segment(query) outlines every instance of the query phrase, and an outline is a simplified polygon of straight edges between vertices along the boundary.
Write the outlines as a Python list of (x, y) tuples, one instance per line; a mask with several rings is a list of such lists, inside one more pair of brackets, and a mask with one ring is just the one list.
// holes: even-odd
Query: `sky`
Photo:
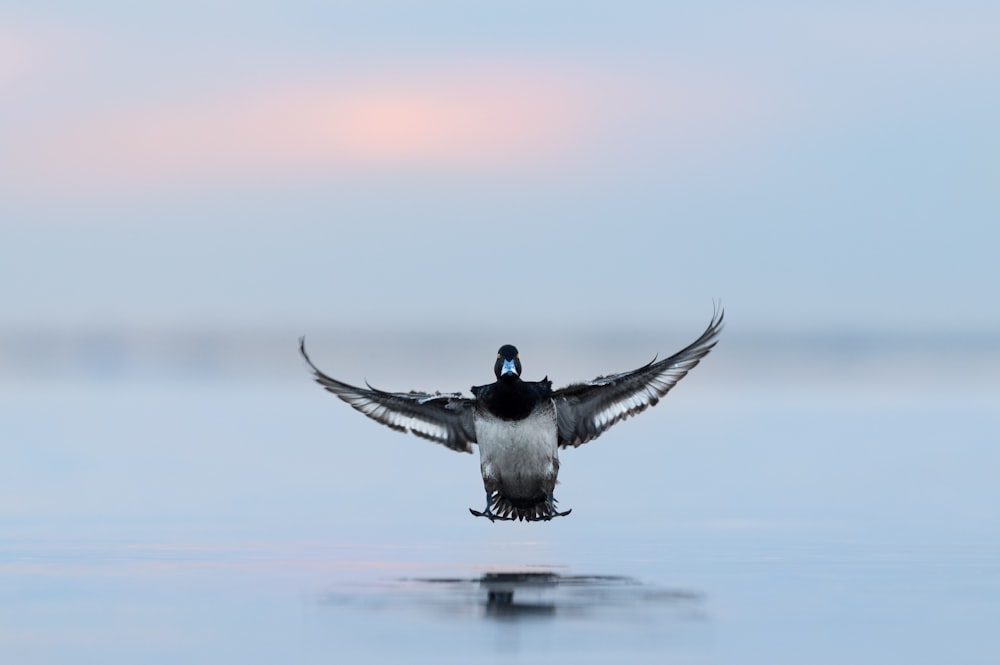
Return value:
[(13, 0), (0, 7), (0, 279), (4, 306), (0, 330), (491, 330), (701, 330), (719, 298), (737, 330), (996, 334), (1000, 203), (1000, 6), (993, 2), (685, 3), (663, 2), (257, 2), (83, 3)]

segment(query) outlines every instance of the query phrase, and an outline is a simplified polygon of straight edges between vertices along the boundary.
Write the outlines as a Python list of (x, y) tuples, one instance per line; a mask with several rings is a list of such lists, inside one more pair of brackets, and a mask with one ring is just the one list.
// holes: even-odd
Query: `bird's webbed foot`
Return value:
[(545, 502), (545, 509), (540, 516), (535, 519), (544, 521), (548, 521), (556, 517), (568, 516), (572, 511), (572, 509), (560, 512), (556, 507), (557, 500), (554, 498), (554, 494), (550, 493)]
[(493, 505), (499, 501), (499, 493), (492, 494), (487, 491), (486, 498), (486, 505), (484, 511), (477, 511), (471, 508), (468, 509), (472, 515), (479, 517), (486, 517), (492, 522), (497, 520), (506, 521), (512, 521), (516, 518), (510, 516), (506, 516), (495, 513), (491, 508)]
[(477, 511), (470, 508), (470, 513), (478, 517), (485, 517), (493, 521), (499, 520), (504, 521), (548, 521), (554, 518), (569, 515), (573, 510), (559, 511), (556, 507), (556, 500), (551, 493), (546, 499), (530, 507), (518, 507), (498, 492), (494, 493), (487, 493), (487, 501), (485, 511)]

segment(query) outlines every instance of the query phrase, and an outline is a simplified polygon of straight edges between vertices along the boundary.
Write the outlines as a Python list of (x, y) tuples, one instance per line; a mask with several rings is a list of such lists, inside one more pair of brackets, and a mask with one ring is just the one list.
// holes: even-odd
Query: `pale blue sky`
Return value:
[(14, 2), (0, 11), (0, 216), (4, 327), (169, 329), (259, 327), (304, 331), (333, 328), (600, 329), (699, 329), (720, 297), (738, 328), (760, 330), (996, 332), (1000, 203), (1000, 10), (995, 3), (841, 3), (803, 7), (793, 3), (502, 3), (100, 3)]

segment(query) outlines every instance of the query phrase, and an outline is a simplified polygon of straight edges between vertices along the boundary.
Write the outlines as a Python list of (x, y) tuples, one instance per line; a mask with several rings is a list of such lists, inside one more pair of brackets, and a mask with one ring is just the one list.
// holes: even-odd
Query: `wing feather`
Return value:
[(437, 442), (457, 451), (472, 452), (471, 445), (476, 442), (473, 414), (473, 401), (457, 393), (423, 393), (419, 392), (397, 393), (383, 391), (366, 384), (367, 389), (344, 383), (325, 374), (314, 365), (305, 350), (304, 338), (300, 338), (300, 352), (312, 371), (316, 382), (354, 408), (372, 419), (397, 431), (411, 433), (417, 436)]
[(590, 382), (571, 385), (553, 392), (557, 410), (559, 445), (575, 447), (593, 440), (613, 425), (658, 403), (716, 344), (723, 325), (724, 313), (720, 308), (713, 316), (708, 326), (698, 339), (674, 355), (659, 361), (654, 360), (635, 370), (597, 378)]

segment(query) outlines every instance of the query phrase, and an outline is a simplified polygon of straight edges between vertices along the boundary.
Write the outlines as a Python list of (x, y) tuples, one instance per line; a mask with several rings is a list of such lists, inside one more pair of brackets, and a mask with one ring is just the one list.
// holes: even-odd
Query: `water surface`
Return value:
[[(997, 354), (988, 348), (967, 354), (916, 347), (897, 355), (865, 348), (801, 352), (781, 363), (759, 349), (736, 346), (724, 355), (722, 346), (658, 407), (609, 431), (596, 442), (563, 453), (558, 498), (574, 514), (548, 523), (490, 523), (467, 513), (482, 501), (477, 458), (378, 427), (310, 384), (297, 361), (259, 372), (235, 373), (221, 361), (214, 372), (142, 370), (111, 355), (77, 373), (22, 373), (2, 383), (4, 467), (0, 471), (0, 661), (7, 663), (324, 663), (347, 657), (368, 662), (560, 662), (803, 663), (993, 663), (1000, 660), (1000, 535), (998, 531)], [(394, 361), (352, 374), (381, 350), (360, 345), (339, 376), (356, 381), (377, 372), (384, 387), (454, 390), (483, 379), (480, 372), (452, 366), (428, 384), (425, 369)], [(546, 371), (560, 384), (592, 374), (563, 350)], [(613, 347), (609, 370), (626, 368), (632, 349)], [(333, 354), (317, 349), (313, 356), (323, 368)]]

